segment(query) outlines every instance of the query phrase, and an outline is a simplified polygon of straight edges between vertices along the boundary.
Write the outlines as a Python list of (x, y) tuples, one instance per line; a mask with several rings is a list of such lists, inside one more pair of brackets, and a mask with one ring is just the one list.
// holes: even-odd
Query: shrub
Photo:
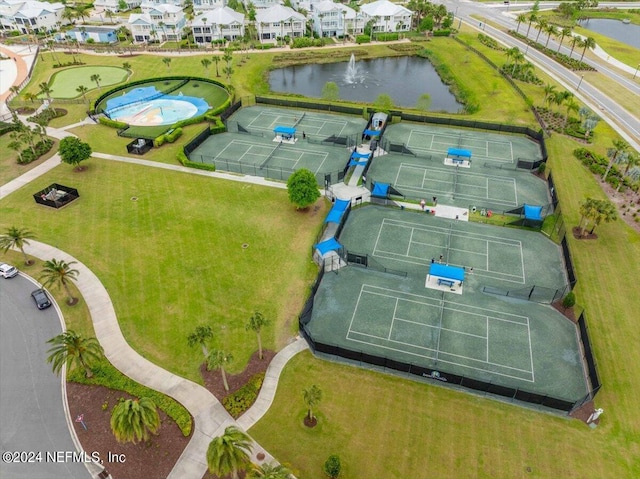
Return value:
[(28, 121), (38, 124), (42, 126), (47, 126), (50, 121), (55, 118), (61, 117), (66, 115), (66, 111), (62, 110), (55, 110), (55, 111), (51, 108), (47, 108), (39, 113), (28, 118)]
[(247, 384), (234, 393), (224, 399), (223, 404), (226, 410), (235, 418), (236, 418), (243, 414), (256, 400), (264, 379), (265, 373), (258, 373), (251, 378)]
[(190, 415), (186, 408), (171, 398), (163, 394), (142, 385), (125, 376), (117, 371), (105, 358), (92, 369), (94, 375), (90, 378), (86, 378), (83, 370), (77, 369), (68, 374), (67, 378), (70, 381), (82, 384), (99, 385), (126, 392), (136, 397), (148, 397), (153, 400), (155, 404), (174, 420), (185, 437), (190, 435), (192, 427), (192, 420)]
[(441, 30), (436, 30), (433, 32), (433, 36), (437, 37), (444, 36), (450, 36), (451, 30), (449, 29), (443, 29)]
[(120, 121), (113, 120), (107, 117), (101, 117), (99, 118), (98, 119), (99, 123), (105, 126), (118, 129), (123, 129), (128, 127), (128, 124)]
[(537, 171), (538, 171), (539, 174), (543, 174), (546, 170), (546, 166), (547, 166), (545, 162), (544, 162), (540, 164)]
[(323, 469), (326, 475), (331, 479), (335, 479), (339, 477), (341, 472), (341, 463), (340, 459), (338, 455), (332, 454), (323, 465)]
[(575, 295), (572, 290), (564, 297), (562, 302), (563, 306), (565, 309), (573, 307), (576, 303), (576, 300)]
[(496, 40), (491, 37), (488, 36), (481, 33), (479, 33), (477, 37), (480, 42), (481, 43), (486, 46), (490, 48), (495, 50), (502, 51), (504, 50)]
[(381, 33), (383, 34), (376, 35), (376, 40), (381, 42), (394, 41), (398, 40), (400, 34), (396, 33)]
[(166, 139), (166, 135), (164, 134), (163, 134), (153, 139), (154, 147), (160, 147), (165, 143)]
[(54, 141), (50, 139), (46, 139), (37, 143), (34, 147), (35, 154), (30, 147), (23, 150), (18, 158), (17, 162), (20, 164), (27, 164), (32, 162), (36, 160), (46, 153), (50, 151), (54, 143)]
[(356, 42), (357, 44), (370, 43), (370, 37), (367, 35), (359, 35), (357, 36), (356, 37)]
[(171, 130), (164, 135), (165, 139), (168, 143), (174, 143), (183, 133), (183, 129), (179, 127), (172, 130)]

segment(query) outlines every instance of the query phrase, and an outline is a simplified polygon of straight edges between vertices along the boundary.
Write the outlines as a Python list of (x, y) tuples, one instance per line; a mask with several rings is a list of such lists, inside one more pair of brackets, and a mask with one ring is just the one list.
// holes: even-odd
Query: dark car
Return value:
[(47, 294), (44, 289), (37, 289), (32, 292), (31, 295), (35, 302), (38, 309), (42, 310), (47, 308), (51, 306), (52, 304)]

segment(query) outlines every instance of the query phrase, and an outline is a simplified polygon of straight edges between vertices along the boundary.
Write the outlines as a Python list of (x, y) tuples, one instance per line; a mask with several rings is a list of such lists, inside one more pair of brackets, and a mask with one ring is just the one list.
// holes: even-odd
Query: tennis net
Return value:
[(265, 168), (264, 167), (274, 155), (278, 149), (279, 149), (282, 144), (281, 142), (276, 145), (276, 146), (263, 162), (261, 164), (259, 168), (261, 169)]
[(295, 127), (303, 120), (306, 115), (306, 112), (304, 112), (300, 118), (294, 123), (294, 127)]

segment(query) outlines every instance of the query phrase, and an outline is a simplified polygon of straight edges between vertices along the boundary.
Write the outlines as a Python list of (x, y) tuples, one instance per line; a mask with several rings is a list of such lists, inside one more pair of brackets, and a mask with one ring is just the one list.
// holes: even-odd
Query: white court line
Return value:
[[(460, 331), (441, 327), (440, 329), (458, 334), (474, 337), (481, 339), (489, 339), (485, 336), (482, 336), (475, 334)], [(431, 325), (418, 322), (401, 318), (395, 318), (396, 321), (403, 322), (413, 324), (420, 326), (431, 328), (438, 328), (438, 326)]]
[(388, 340), (391, 340), (391, 334), (393, 330), (394, 322), (395, 324), (396, 313), (398, 306), (399, 298), (396, 298), (395, 303), (394, 309), (392, 317), (391, 324), (389, 329)]
[(520, 250), (522, 273), (522, 278), (524, 283), (526, 283), (526, 277), (524, 265), (524, 256), (523, 251), (522, 244), (520, 244)]
[(531, 340), (530, 323), (528, 318), (527, 320), (527, 326), (528, 336), (529, 346), (530, 360), (531, 368), (532, 380), (535, 381), (535, 371), (533, 366), (532, 347)]
[[(460, 367), (485, 373), (488, 373), (509, 378), (533, 383), (533, 380), (487, 369), (463, 364), (445, 359), (439, 358), (437, 362), (451, 364)], [(346, 337), (347, 340), (380, 348), (422, 358), (435, 359), (435, 358), (423, 354), (419, 354), (409, 351), (384, 345), (375, 344), (367, 341)], [(480, 360), (450, 353), (440, 352), (443, 354), (471, 361), (516, 371), (532, 375), (532, 372), (502, 365), (494, 363), (486, 363)], [(435, 352), (435, 349), (412, 345), (415, 348)], [(398, 341), (391, 340), (390, 343), (405, 344)], [(373, 336), (369, 336), (377, 339), (384, 339)], [(368, 336), (362, 333), (356, 333), (364, 336)]]
[(489, 316), (486, 316), (486, 332), (487, 330), (486, 339), (486, 360), (488, 363), (489, 359)]
[(347, 332), (347, 338), (350, 331), (352, 331), (352, 327), (355, 317), (357, 311), (359, 306), (359, 304), (363, 294), (365, 285), (363, 284), (360, 291), (355, 307)]
[(413, 235), (415, 230), (412, 227), (409, 240), (406, 252), (406, 255), (408, 258), (410, 249), (411, 248)]
[(513, 163), (515, 159), (514, 157), (513, 150), (513, 143), (511, 142), (509, 142), (510, 148), (511, 162)]
[(486, 245), (486, 270), (489, 271), (489, 242), (487, 242)]

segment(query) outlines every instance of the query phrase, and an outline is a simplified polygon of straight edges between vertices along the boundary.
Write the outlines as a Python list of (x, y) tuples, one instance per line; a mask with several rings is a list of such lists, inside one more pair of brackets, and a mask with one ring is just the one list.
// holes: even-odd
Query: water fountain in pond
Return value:
[(359, 67), (356, 63), (354, 54), (352, 53), (349, 61), (347, 67), (346, 71), (344, 75), (344, 80), (346, 84), (351, 85), (359, 84), (364, 82), (365, 78), (365, 74), (359, 71)]

